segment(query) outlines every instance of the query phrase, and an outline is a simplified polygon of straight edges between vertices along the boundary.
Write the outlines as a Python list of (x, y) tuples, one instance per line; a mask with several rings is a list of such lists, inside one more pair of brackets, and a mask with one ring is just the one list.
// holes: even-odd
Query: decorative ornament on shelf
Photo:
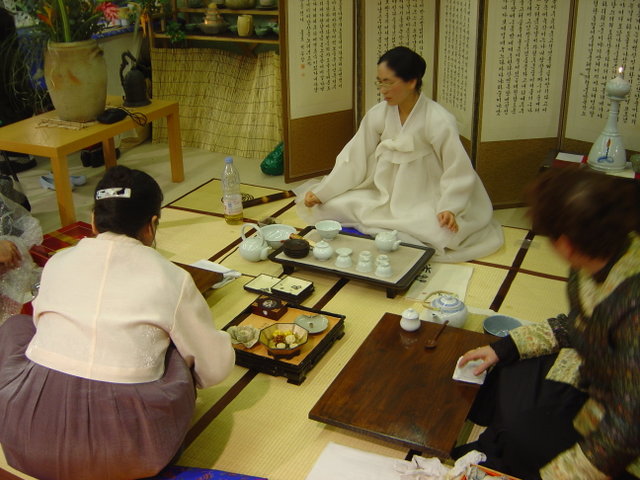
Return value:
[(606, 93), (611, 102), (608, 119), (604, 129), (592, 146), (588, 158), (588, 164), (595, 169), (605, 171), (619, 171), (624, 170), (626, 163), (626, 154), (622, 139), (617, 126), (618, 115), (620, 102), (624, 100), (630, 90), (630, 85), (628, 81), (623, 78), (623, 67), (619, 67), (618, 71), (618, 75), (609, 81), (606, 86)]
[(217, 34), (223, 32), (227, 29), (228, 25), (224, 18), (220, 14), (218, 10), (216, 2), (211, 2), (208, 6), (206, 12), (205, 18), (203, 23), (199, 25), (201, 31), (206, 34)]

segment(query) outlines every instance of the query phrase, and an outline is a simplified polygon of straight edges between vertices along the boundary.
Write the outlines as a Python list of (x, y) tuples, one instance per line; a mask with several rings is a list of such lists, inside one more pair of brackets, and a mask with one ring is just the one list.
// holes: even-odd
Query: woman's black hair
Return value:
[(420, 91), (422, 84), (422, 78), (426, 71), (426, 62), (420, 55), (407, 47), (401, 46), (390, 49), (381, 56), (377, 63), (378, 65), (386, 61), (388, 67), (400, 78), (406, 82), (416, 79), (416, 91)]
[(563, 167), (551, 169), (538, 177), (528, 189), (527, 196), (532, 227), (535, 233), (547, 236), (555, 240), (564, 234), (580, 252), (593, 258), (609, 259), (620, 253), (627, 243), (630, 232), (640, 232), (640, 183), (636, 180), (598, 173), (586, 168)]
[(109, 169), (98, 183), (96, 187), (96, 193), (100, 190), (112, 188), (129, 188), (131, 192), (130, 197), (119, 196), (97, 199), (94, 206), (94, 223), (98, 232), (110, 232), (126, 235), (136, 239), (141, 229), (148, 224), (154, 215), (159, 216), (163, 197), (162, 192), (157, 182), (149, 175), (144, 172), (119, 165)]

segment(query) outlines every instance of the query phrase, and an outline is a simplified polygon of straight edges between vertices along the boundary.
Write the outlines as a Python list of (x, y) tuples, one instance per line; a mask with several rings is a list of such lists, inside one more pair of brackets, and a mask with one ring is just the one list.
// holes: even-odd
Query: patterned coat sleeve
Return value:
[(522, 326), (511, 331), (510, 335), (517, 348), (521, 359), (533, 358), (545, 355), (556, 353), (562, 348), (571, 346), (569, 340), (567, 333), (567, 323), (569, 320), (565, 315), (559, 315), (558, 317), (549, 319), (545, 322)]

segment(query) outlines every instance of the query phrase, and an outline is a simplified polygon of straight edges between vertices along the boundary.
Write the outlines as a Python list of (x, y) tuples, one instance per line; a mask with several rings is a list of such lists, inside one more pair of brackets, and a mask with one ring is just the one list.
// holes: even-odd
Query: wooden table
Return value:
[(470, 349), (495, 341), (496, 337), (447, 326), (439, 338), (436, 349), (425, 350), (424, 346), (428, 339), (433, 337), (440, 325), (424, 321), (417, 332), (405, 332), (399, 327), (400, 315), (386, 313), (308, 414), (311, 419), (389, 441), (431, 455), (448, 458), (480, 386), (451, 380), (458, 357)]
[[(113, 124), (95, 124), (79, 130), (72, 130), (56, 127), (40, 126), (43, 120), (58, 118), (54, 110), (0, 128), (0, 150), (10, 151), (47, 157), (51, 158), (51, 167), (55, 182), (57, 202), (62, 226), (68, 225), (76, 221), (68, 169), (67, 155), (100, 142), (102, 143), (106, 169), (117, 164), (113, 137), (126, 131), (135, 129), (138, 125), (129, 117)], [(129, 111), (144, 114), (148, 122), (167, 117), (169, 151), (173, 183), (184, 181), (184, 176), (179, 119), (178, 103), (174, 101), (160, 100), (154, 99), (150, 105), (139, 107), (130, 107)], [(121, 106), (123, 101), (119, 96), (108, 96), (107, 101), (108, 106)]]

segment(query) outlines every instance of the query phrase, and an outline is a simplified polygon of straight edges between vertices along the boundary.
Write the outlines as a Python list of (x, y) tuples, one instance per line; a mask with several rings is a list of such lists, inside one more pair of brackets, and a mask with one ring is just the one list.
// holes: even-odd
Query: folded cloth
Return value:
[(474, 360), (467, 363), (464, 367), (460, 367), (459, 363), (462, 357), (461, 355), (456, 364), (455, 370), (452, 378), (455, 380), (464, 382), (468, 383), (483, 384), (486, 376), (486, 371), (477, 376), (473, 374), (473, 370), (482, 363), (482, 360)]
[(223, 280), (213, 285), (211, 288), (219, 288), (223, 286), (237, 278), (239, 278), (242, 274), (235, 270), (230, 269), (219, 264), (205, 259), (201, 259), (189, 265), (206, 270), (223, 274)]
[[(46, 189), (55, 190), (55, 186), (53, 174), (49, 173), (40, 177), (40, 183), (42, 187)], [(87, 183), (87, 178), (83, 175), (70, 175), (71, 188), (74, 190), (75, 186), (79, 186), (83, 185)]]
[(460, 265), (436, 263), (432, 263), (428, 264), (424, 272), (418, 276), (405, 294), (405, 298), (421, 302), (434, 292), (439, 291), (445, 291), (453, 294), (458, 297), (461, 301), (465, 300), (468, 285), (473, 272), (473, 267), (468, 265)]

